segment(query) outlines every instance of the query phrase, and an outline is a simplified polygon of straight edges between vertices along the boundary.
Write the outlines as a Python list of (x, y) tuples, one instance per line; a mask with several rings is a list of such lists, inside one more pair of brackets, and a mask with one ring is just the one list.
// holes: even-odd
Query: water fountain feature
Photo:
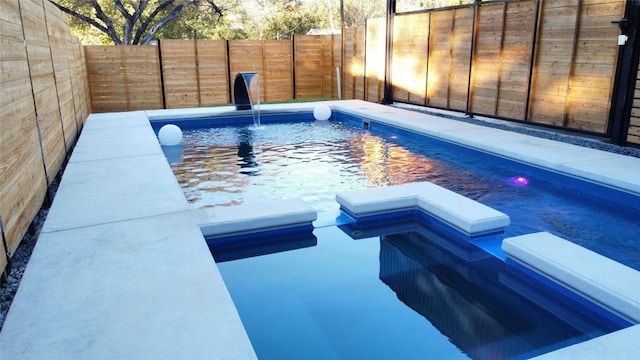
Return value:
[(256, 127), (260, 126), (260, 83), (259, 74), (256, 72), (238, 72), (234, 81), (234, 99), (236, 110), (251, 110), (253, 120)]

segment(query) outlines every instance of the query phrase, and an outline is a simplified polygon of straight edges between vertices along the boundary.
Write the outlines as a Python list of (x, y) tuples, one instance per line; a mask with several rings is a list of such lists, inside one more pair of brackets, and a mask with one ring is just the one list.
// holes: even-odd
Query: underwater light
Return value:
[(530, 180), (525, 177), (521, 176), (515, 176), (517, 177), (512, 177), (510, 180), (513, 184), (523, 186), (528, 184)]

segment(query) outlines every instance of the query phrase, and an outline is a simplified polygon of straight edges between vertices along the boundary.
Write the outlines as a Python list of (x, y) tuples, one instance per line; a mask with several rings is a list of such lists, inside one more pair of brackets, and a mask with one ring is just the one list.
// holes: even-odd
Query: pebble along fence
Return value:
[(45, 0), (1, 0), (0, 5), (0, 66), (2, 70), (0, 80), (0, 227), (2, 239), (2, 253), (0, 257), (0, 271), (5, 270), (9, 260), (47, 197), (49, 185), (55, 178), (69, 154), (90, 111), (90, 101), (84, 61), (84, 49), (76, 38), (71, 36), (66, 15)]

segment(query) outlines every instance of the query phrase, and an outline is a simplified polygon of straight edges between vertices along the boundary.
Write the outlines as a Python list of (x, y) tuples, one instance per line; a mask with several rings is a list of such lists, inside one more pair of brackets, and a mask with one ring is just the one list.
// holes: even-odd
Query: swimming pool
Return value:
[(628, 325), (590, 306), (579, 298), (532, 280), (472, 243), (456, 243), (443, 234), (415, 222), (397, 222), (381, 227), (362, 228), (352, 224), (317, 228), (310, 234), (287, 240), (288, 251), (218, 263), (256, 352), (261, 359), (391, 359), (457, 359), (461, 358), (488, 359), (527, 358), (620, 329)]
[[(287, 298), (291, 295), (285, 290), (277, 293), (270, 293), (274, 295), (271, 299), (268, 292), (260, 293), (250, 293), (255, 289), (269, 290), (268, 288), (281, 280), (288, 284), (300, 284), (297, 282), (288, 280), (286, 276), (273, 273), (271, 267), (263, 268), (256, 273), (252, 273), (251, 268), (253, 267), (237, 266), (231, 264), (239, 264), (248, 261), (260, 261), (271, 262), (271, 255), (253, 257), (242, 259), (246, 256), (251, 256), (261, 254), (273, 253), (276, 257), (291, 253), (297, 266), (289, 270), (289, 273), (304, 273), (309, 272), (302, 268), (302, 267), (313, 262), (308, 259), (295, 257), (293, 254), (301, 254), (299, 252), (314, 251), (318, 248), (324, 247), (324, 244), (332, 240), (325, 241), (323, 234), (329, 233), (330, 237), (333, 232), (330, 230), (335, 230), (335, 224), (340, 224), (340, 226), (347, 226), (354, 220), (340, 216), (336, 218), (329, 217), (323, 223), (322, 221), (314, 223), (317, 226), (313, 233), (319, 235), (316, 239), (315, 235), (310, 237), (301, 239), (295, 239), (281, 243), (267, 245), (278, 245), (267, 249), (260, 249), (257, 252), (251, 249), (244, 255), (236, 256), (241, 252), (233, 254), (226, 260), (240, 259), (236, 261), (231, 261), (224, 263), (220, 263), (219, 266), (224, 275), (227, 286), (231, 291), (235, 303), (240, 312), (245, 314), (241, 315), (245, 326), (249, 332), (258, 331), (260, 336), (265, 336), (270, 337), (269, 333), (280, 334), (285, 341), (277, 344), (283, 344), (278, 348), (286, 350), (296, 348), (295, 344), (288, 343), (285, 339), (292, 338), (297, 338), (296, 326), (280, 326), (279, 322), (284, 322), (282, 316), (290, 316), (295, 319), (299, 319), (298, 315), (294, 315), (291, 308), (284, 308), (282, 312), (277, 316), (273, 317), (277, 324), (270, 324), (264, 321), (266, 317), (271, 316), (268, 312), (260, 311), (257, 309), (268, 303), (278, 303), (283, 297)], [(547, 182), (552, 184), (552, 188), (558, 185), (557, 180), (561, 183), (560, 189), (571, 189), (571, 195), (577, 195), (577, 197), (581, 197), (592, 192), (596, 189), (598, 196), (589, 198), (589, 202), (596, 205), (594, 206), (597, 208), (604, 203), (605, 207), (616, 208), (619, 204), (623, 204), (627, 200), (635, 201), (636, 198), (629, 198), (626, 193), (620, 193), (607, 189), (594, 188), (590, 183), (585, 184), (561, 177), (557, 178), (557, 174), (553, 173), (548, 173), (544, 171), (540, 172), (539, 169), (523, 167), (523, 169), (537, 175), (542, 174), (541, 178)], [(258, 178), (264, 174), (260, 172), (261, 168), (254, 165), (262, 165), (256, 160), (255, 153), (261, 153), (263, 144), (257, 144), (260, 146), (252, 147), (249, 153), (243, 151), (249, 149), (246, 145), (241, 146), (237, 145), (231, 150), (233, 155), (237, 162), (237, 166), (232, 168), (236, 172), (247, 171), (243, 176), (253, 179)], [(512, 176), (511, 172), (515, 170), (519, 170), (519, 164), (499, 158), (488, 157), (495, 161), (491, 166), (497, 166), (508, 165), (504, 168), (510, 169), (507, 173), (509, 177), (500, 177), (500, 180), (493, 182), (492, 185), (506, 183), (510, 186), (515, 186), (518, 191), (511, 191), (515, 193), (521, 192), (524, 189), (530, 188), (534, 185), (539, 184), (535, 176), (527, 175), (530, 173), (520, 173)], [(610, 330), (587, 330), (581, 335), (574, 333), (567, 336), (565, 341), (557, 339), (550, 342), (543, 342), (549, 345), (541, 345), (535, 349), (533, 353), (528, 353), (522, 356), (526, 357), (533, 354), (547, 351), (573, 343), (595, 336), (599, 333), (608, 331)], [(352, 128), (357, 129), (362, 127), (363, 119), (344, 114), (344, 118), (338, 119), (343, 121)], [(348, 336), (343, 338), (337, 338), (338, 342), (333, 344), (329, 347), (344, 347), (348, 348), (351, 341), (355, 341), (362, 338)], [(390, 140), (399, 142), (398, 138), (406, 135), (412, 138), (416, 136), (416, 134), (391, 128)], [(188, 152), (186, 148), (178, 148), (175, 154), (167, 154), (167, 157), (181, 161)], [(500, 281), (508, 281), (509, 287), (513, 286), (517, 293), (522, 291), (522, 280), (513, 282), (511, 278), (501, 278)], [(371, 127), (369, 134), (379, 135), (379, 131), (383, 130), (387, 127), (373, 121), (369, 123)], [(550, 306), (558, 302), (553, 300), (543, 301), (546, 298), (533, 296), (531, 300), (545, 307)], [(468, 149), (453, 146), (457, 151), (461, 150), (456, 159), (466, 158), (467, 153), (478, 155), (477, 153)], [(320, 265), (320, 269), (332, 268), (334, 258), (329, 258), (324, 261), (317, 261)], [(241, 282), (234, 284), (234, 275), (228, 275), (229, 268), (237, 270), (239, 275), (235, 276), (236, 281), (239, 278), (245, 281), (245, 285)], [(451, 144), (446, 143), (440, 144), (442, 141), (434, 141), (439, 145), (445, 145), (445, 148), (440, 150), (439, 154), (446, 154), (450, 149)], [(239, 296), (233, 292), (238, 293), (237, 288), (246, 286), (249, 291), (249, 296), (243, 296), (241, 291)], [(483, 177), (472, 176), (468, 184), (477, 184), (483, 182)], [(476, 159), (466, 162), (472, 165), (484, 162), (486, 159), (484, 154), (479, 154), (481, 161)], [(382, 156), (377, 157), (388, 162), (391, 157), (386, 155), (393, 152), (385, 149)], [(467, 356), (468, 352), (465, 350), (454, 353), (450, 353), (451, 357)], [(297, 120), (305, 120), (309, 123), (315, 124), (326, 127), (329, 124), (325, 123), (319, 124), (312, 121), (307, 114), (307, 118)], [(524, 285), (530, 285), (534, 283), (539, 284), (541, 279), (532, 280), (524, 280)], [(270, 192), (267, 191), (262, 194), (257, 197), (261, 200), (269, 198)], [(368, 277), (370, 282), (372, 277), (374, 282), (380, 282), (381, 279), (377, 279), (380, 274), (376, 274)], [(248, 314), (256, 315), (257, 322), (253, 323), (247, 318)], [(284, 334), (279, 332), (280, 329), (286, 327), (293, 332), (289, 334)], [(257, 199), (253, 199), (241, 198), (240, 202), (248, 204)], [(482, 285), (491, 283), (484, 276), (478, 284)], [(560, 310), (561, 314), (555, 314), (555, 309), (550, 312), (552, 312), (564, 321), (565, 314)], [(474, 321), (464, 321), (464, 317), (462, 317), (463, 321), (461, 323), (472, 327)], [(198, 120), (188, 124), (199, 123), (197, 122), (206, 123), (211, 122), (211, 120)], [(545, 297), (549, 293), (548, 289), (544, 289), (539, 293)], [(413, 313), (419, 313), (425, 316), (420, 309), (414, 309), (409, 305), (412, 309)], [(195, 166), (196, 173), (204, 173), (201, 167)], [(307, 288), (316, 286), (316, 282), (313, 281), (306, 286)], [(392, 288), (393, 284), (390, 280), (390, 284), (383, 285), (395, 292)], [(474, 267), (475, 263), (470, 267), (471, 271), (482, 271)], [(424, 144), (426, 139), (418, 138), (422, 141), (418, 141), (418, 145)], [(250, 334), (252, 341), (257, 343), (261, 340), (254, 340), (255, 335)], [(274, 355), (275, 358), (282, 358), (283, 354), (282, 353)], [(369, 250), (362, 253), (363, 257), (372, 252)], [(581, 329), (585, 323), (578, 321), (577, 323)], [(374, 168), (380, 168), (384, 169), (388, 164), (384, 162), (385, 166), (377, 166)], [(204, 137), (215, 138), (216, 132), (210, 135)], [(369, 316), (362, 316), (365, 320), (365, 328)], [(527, 296), (535, 295), (535, 293), (529, 293), (525, 292), (524, 295)], [(292, 133), (284, 134), (286, 138), (290, 138)], [(229, 123), (236, 123), (235, 119), (230, 119)], [(562, 195), (566, 193), (566, 191), (556, 191)], [(351, 271), (351, 265), (347, 265), (348, 272)], [(399, 143), (393, 143), (400, 146), (405, 146), (405, 144)], [(353, 259), (360, 260), (356, 253)], [(322, 299), (331, 302), (331, 297)], [(483, 251), (487, 244), (482, 242)], [(376, 301), (367, 299), (365, 302), (377, 302)], [(347, 190), (341, 185), (340, 191)], [(266, 296), (265, 302), (261, 301), (263, 296)], [(308, 313), (302, 317), (309, 319)], [(214, 251), (214, 255), (220, 255), (219, 252)], [(312, 133), (309, 131), (301, 131), (297, 134), (307, 132)], [(256, 278), (264, 282), (257, 283)], [(366, 152), (364, 145), (361, 152)], [(576, 193), (573, 193), (575, 189), (581, 190)], [(332, 203), (334, 193), (330, 196)], [(323, 177), (312, 177), (317, 180)], [(378, 259), (380, 267), (383, 263)], [(318, 272), (319, 270), (311, 270), (311, 272)], [(216, 162), (209, 161), (209, 163), (217, 164)], [(315, 350), (306, 349), (313, 353)], [(224, 209), (224, 207), (215, 207), (219, 209)], [(495, 241), (488, 242), (495, 245)], [(278, 265), (285, 266), (278, 261)], [(464, 286), (461, 293), (465, 293)], [(217, 122), (221, 119), (215, 119), (214, 122)], [(238, 137), (241, 139), (246, 139), (246, 137)], [(598, 326), (602, 326), (603, 324), (599, 322)], [(243, 192), (236, 189), (235, 192)], [(337, 250), (338, 254), (343, 250)], [(254, 268), (260, 269), (260, 265)], [(225, 266), (228, 270), (222, 270)], [(464, 312), (464, 306), (460, 310)], [(615, 326), (627, 326), (619, 324)], [(273, 326), (279, 327), (277, 329), (271, 327)], [(153, 124), (156, 126), (162, 125), (160, 124)], [(455, 267), (461, 269), (460, 265)], [(609, 325), (604, 322), (605, 327)], [(318, 353), (323, 353), (322, 351), (318, 350)], [(322, 335), (315, 332), (315, 335)], [(511, 226), (507, 231), (511, 231)], [(373, 249), (374, 254), (377, 249)], [(185, 129), (190, 126), (184, 126)], [(374, 236), (374, 242), (377, 240)], [(458, 292), (455, 289), (453, 293)], [(209, 145), (213, 148), (216, 146)], [(246, 307), (241, 304), (245, 303)], [(336, 157), (340, 158), (340, 154)], [(348, 240), (346, 237), (342, 239)], [(434, 341), (438, 341), (434, 337)], [(227, 119), (222, 120), (227, 122)], [(273, 236), (273, 233), (268, 236)], [(496, 254), (493, 251), (492, 255)], [(559, 302), (564, 304), (564, 301)], [(237, 129), (239, 127), (233, 126)], [(319, 296), (321, 294), (315, 293)], [(262, 358), (263, 355), (259, 353)], [(337, 307), (341, 306), (336, 304)], [(223, 170), (222, 174), (225, 174)], [(446, 352), (441, 354), (447, 354)], [(472, 185), (470, 188), (473, 189)], [(273, 276), (268, 275), (273, 274)], [(247, 313), (247, 308), (249, 312)], [(341, 333), (345, 335), (346, 333)]]
[(335, 224), (340, 209), (334, 199), (336, 192), (421, 181), (430, 181), (492, 207), (509, 215), (513, 224), (506, 229), (506, 237), (541, 231), (550, 232), (636, 269), (640, 269), (639, 239), (634, 235), (640, 233), (640, 201), (637, 196), (597, 186), (586, 182), (497, 157), (371, 121), (368, 131), (363, 129), (363, 119), (338, 112), (331, 122), (314, 122), (310, 114), (286, 115), (283, 122), (274, 123), (280, 116), (263, 116), (263, 121), (272, 124), (259, 128), (252, 127), (250, 119), (235, 119), (215, 120), (216, 125), (222, 122), (224, 126), (211, 127), (212, 120), (191, 121), (185, 128), (185, 139), (182, 147), (164, 148), (173, 170), (187, 197), (196, 207), (223, 206), (273, 199), (300, 197), (314, 205), (319, 212), (318, 226)]

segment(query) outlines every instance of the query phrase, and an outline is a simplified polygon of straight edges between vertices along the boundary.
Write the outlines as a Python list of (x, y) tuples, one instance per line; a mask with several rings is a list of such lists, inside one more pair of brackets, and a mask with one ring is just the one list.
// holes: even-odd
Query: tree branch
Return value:
[(132, 29), (134, 25), (133, 16), (127, 10), (121, 0), (115, 0), (114, 3), (116, 8), (124, 18), (123, 31), (123, 44), (131, 44)]
[(206, 0), (206, 1), (213, 9), (218, 15), (218, 19), (223, 16), (223, 8), (219, 6), (214, 3), (214, 0)]
[(96, 12), (96, 16), (106, 25), (107, 31), (106, 33), (109, 35), (116, 44), (122, 44), (122, 41), (115, 30), (112, 20), (105, 14), (101, 7), (96, 0), (89, 0), (91, 4), (94, 8)]
[[(175, 0), (167, 0), (159, 5), (149, 16), (146, 20), (143, 21), (137, 31), (133, 40), (133, 43), (139, 43), (142, 36), (145, 32), (149, 25), (156, 17), (160, 12), (164, 10), (168, 7), (174, 4)], [(147, 44), (150, 40), (146, 42)]]
[(49, 0), (52, 4), (62, 11), (79, 19), (80, 20), (85, 22), (93, 26), (106, 33), (108, 31), (106, 27), (92, 19), (84, 15), (64, 6), (57, 3), (52, 0)]
[(160, 20), (154, 25), (151, 28), (147, 33), (141, 42), (141, 44), (148, 44), (153, 38), (159, 29), (163, 27), (164, 25), (178, 17), (184, 6), (184, 4), (180, 4), (173, 9), (169, 14)]

